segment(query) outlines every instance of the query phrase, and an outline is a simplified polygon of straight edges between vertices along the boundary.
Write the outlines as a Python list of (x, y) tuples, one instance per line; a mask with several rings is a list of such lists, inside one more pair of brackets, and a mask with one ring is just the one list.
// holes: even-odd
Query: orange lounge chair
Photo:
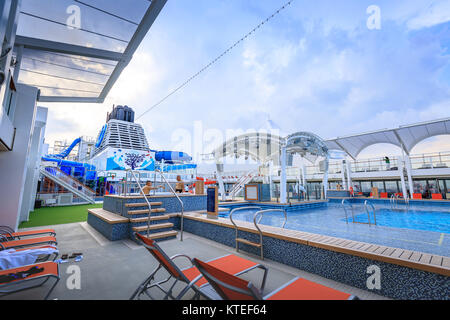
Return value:
[[(0, 277), (1, 281), (0, 286), (0, 294), (5, 295), (16, 292), (40, 286), (47, 282), (51, 278), (55, 278), (56, 280), (46, 295), (44, 299), (47, 299), (50, 294), (60, 279), (59, 275), (59, 271), (58, 264), (54, 262), (42, 262), (44, 263), (39, 263), (11, 269), (3, 270), (0, 271)], [(39, 269), (43, 269), (41, 272), (29, 274), (23, 278), (18, 278), (14, 280), (7, 282), (3, 282), (3, 278), (15, 278), (11, 275), (17, 274), (19, 272), (23, 272), (27, 273), (32, 267), (36, 267)]]
[(443, 199), (442, 194), (437, 193), (439, 194), (437, 194), (433, 193), (432, 195), (432, 199), (438, 200), (442, 200)]
[(19, 239), (22, 237), (39, 236), (46, 235), (51, 236), (55, 236), (56, 234), (55, 230), (53, 229), (49, 229), (31, 230), (16, 232), (11, 228), (7, 226), (0, 226), (0, 234), (7, 236), (10, 239)]
[[(155, 269), (145, 281), (140, 284), (133, 294), (130, 299), (138, 299), (142, 294), (146, 294), (149, 298), (153, 299), (149, 292), (151, 288), (156, 287), (165, 293), (164, 300), (170, 298), (179, 300), (192, 288), (195, 292), (194, 299), (202, 295), (208, 298), (215, 295), (214, 291), (200, 272), (194, 265), (184, 269), (180, 269), (174, 262), (175, 258), (183, 257), (187, 259), (192, 263), (192, 259), (186, 255), (182, 254), (178, 254), (171, 257), (168, 257), (155, 241), (147, 238), (135, 232), (136, 237), (152, 255), (159, 262), (159, 266)], [(248, 272), (256, 268), (261, 268), (264, 272), (261, 288), (263, 291), (265, 284), (268, 270), (265, 266), (232, 254), (229, 254), (209, 261), (209, 263), (215, 267), (233, 274), (238, 275)], [(169, 277), (157, 282), (154, 281), (155, 274), (162, 268), (169, 272)], [(172, 291), (175, 285), (179, 281), (187, 284), (175, 298), (172, 294)], [(167, 282), (172, 278), (176, 279), (167, 291), (160, 285)]]
[(388, 198), (388, 193), (386, 192), (381, 192), (380, 194), (380, 198)]
[(413, 199), (422, 199), (422, 194), (420, 193), (413, 193)]
[(30, 247), (39, 246), (46, 245), (44, 244), (53, 245), (51, 244), (57, 245), (57, 242), (55, 237), (51, 236), (35, 238), (31, 238), (18, 240), (8, 240), (7, 238), (3, 236), (0, 241), (0, 250), (8, 249), (15, 248), (13, 249), (19, 248)]
[(302, 278), (297, 277), (265, 296), (262, 295), (262, 290), (257, 289), (251, 282), (242, 279), (234, 275), (228, 273), (215, 267), (210, 263), (203, 262), (197, 259), (193, 259), (193, 264), (198, 268), (214, 289), (216, 294), (215, 300), (307, 300), (354, 300), (358, 298), (351, 295), (310, 281)]

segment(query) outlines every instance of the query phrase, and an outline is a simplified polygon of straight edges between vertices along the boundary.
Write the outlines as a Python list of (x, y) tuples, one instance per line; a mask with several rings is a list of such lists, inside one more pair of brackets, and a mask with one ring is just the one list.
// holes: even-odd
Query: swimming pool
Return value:
[[(411, 209), (407, 210), (403, 209), (399, 209), (395, 210), (387, 208), (382, 208), (376, 211), (376, 219), (377, 225), (398, 228), (402, 228), (437, 232), (450, 234), (450, 212), (440, 211), (426, 211), (418, 209)], [(368, 223), (369, 218), (367, 213), (363, 213), (355, 215), (355, 222)], [(374, 216), (372, 211), (369, 211), (371, 222), (372, 224), (374, 220)], [(352, 218), (348, 218), (348, 222), (352, 222)]]
[[(393, 210), (389, 204), (375, 202), (377, 225), (362, 224), (368, 221), (368, 216), (362, 203), (353, 203), (355, 221), (361, 223), (351, 223), (351, 210), (348, 211), (348, 223), (346, 223), (345, 213), (341, 204), (334, 202), (328, 202), (316, 208), (307, 208), (287, 211), (287, 221), (284, 228), (338, 237), (346, 239), (371, 243), (442, 255), (450, 257), (450, 204), (445, 206), (436, 206), (420, 204), (411, 204), (408, 211), (405, 206)], [(284, 215), (279, 212), (268, 212), (262, 217), (260, 224), (282, 227), (284, 220)], [(233, 218), (236, 222), (243, 221), (253, 222), (253, 216), (257, 209), (243, 209), (234, 213)], [(229, 217), (229, 212), (224, 212), (219, 215), (225, 218)], [(373, 224), (373, 212), (370, 218)], [(243, 206), (251, 206), (248, 204)]]

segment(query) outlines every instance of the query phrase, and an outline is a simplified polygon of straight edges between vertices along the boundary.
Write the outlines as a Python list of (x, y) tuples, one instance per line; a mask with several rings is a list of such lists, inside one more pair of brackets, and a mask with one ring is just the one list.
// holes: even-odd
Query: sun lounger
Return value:
[[(168, 257), (155, 241), (147, 238), (135, 232), (136, 237), (160, 264), (150, 275), (135, 291), (130, 299), (139, 298), (142, 294), (146, 294), (149, 298), (153, 299), (149, 292), (150, 289), (156, 287), (166, 294), (163, 299), (173, 298), (171, 299), (180, 299), (192, 288), (195, 292), (194, 299), (202, 295), (207, 298), (211, 298), (211, 290), (214, 295), (214, 291), (194, 265), (193, 267), (191, 258), (184, 254), (180, 254), (170, 257)], [(267, 274), (267, 268), (262, 265), (235, 255), (229, 254), (209, 261), (210, 264), (215, 266), (232, 274), (239, 275), (257, 268), (264, 270), (261, 287), (263, 291)], [(174, 262), (174, 260), (181, 257), (187, 259), (192, 266), (181, 270)], [(160, 269), (164, 269), (169, 273), (169, 277), (160, 281), (155, 281), (155, 275)], [(177, 282), (185, 283), (185, 286), (175, 298), (172, 293), (174, 287)], [(164, 289), (161, 285), (167, 282), (172, 278), (176, 281), (170, 286), (168, 290)]]
[(21, 248), (38, 246), (47, 245), (57, 245), (57, 242), (55, 237), (51, 236), (35, 238), (30, 238), (18, 240), (8, 240), (6, 237), (2, 236), (4, 237), (0, 237), (0, 250), (8, 249), (12, 248), (16, 249), (17, 248)]
[(299, 277), (295, 278), (281, 287), (263, 297), (263, 291), (255, 287), (252, 283), (217, 268), (210, 263), (203, 262), (197, 259), (193, 259), (193, 263), (203, 275), (214, 289), (216, 293), (215, 299), (220, 300), (311, 300), (351, 300), (356, 299), (356, 297), (344, 292), (327, 287)]
[(432, 195), (432, 199), (437, 200), (441, 200), (443, 199), (442, 194), (438, 193), (433, 193)]
[(21, 239), (21, 237), (29, 237), (46, 235), (51, 236), (55, 236), (56, 234), (55, 230), (51, 229), (30, 230), (24, 231), (16, 232), (11, 228), (7, 226), (0, 226), (0, 234), (4, 235), (11, 239)]
[(54, 283), (46, 294), (44, 299), (47, 299), (59, 280), (59, 271), (58, 264), (54, 262), (45, 262), (41, 263), (10, 269), (0, 271), (0, 294), (4, 295), (41, 286), (51, 278), (55, 279)]
[(420, 193), (413, 193), (413, 199), (422, 199), (422, 194)]

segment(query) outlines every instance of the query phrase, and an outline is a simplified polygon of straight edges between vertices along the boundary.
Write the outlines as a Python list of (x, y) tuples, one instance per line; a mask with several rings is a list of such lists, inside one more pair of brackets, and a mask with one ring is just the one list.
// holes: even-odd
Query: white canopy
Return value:
[(409, 154), (413, 147), (424, 139), (438, 135), (450, 134), (450, 118), (402, 126), (392, 129), (385, 129), (372, 132), (331, 139), (325, 142), (327, 146), (330, 150), (341, 150), (345, 152), (354, 159), (356, 158), (363, 149), (371, 145), (381, 143), (387, 143), (395, 145), (403, 149), (406, 154)]

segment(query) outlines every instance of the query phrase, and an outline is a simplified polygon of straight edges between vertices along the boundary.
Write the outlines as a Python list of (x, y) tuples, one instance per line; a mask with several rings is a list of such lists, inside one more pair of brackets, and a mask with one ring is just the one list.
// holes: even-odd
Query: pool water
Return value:
[[(302, 231), (388, 246), (448, 256), (450, 257), (450, 205), (440, 206), (410, 205), (408, 212), (405, 207), (393, 210), (389, 205), (375, 204), (377, 225), (371, 225), (351, 222), (351, 211), (348, 209), (348, 223), (346, 223), (345, 211), (339, 203), (326, 203), (320, 207), (287, 212), (286, 229)], [(264, 214), (260, 224), (282, 227), (284, 220), (284, 215), (280, 212), (269, 212)], [(253, 215), (258, 210), (252, 209), (236, 211), (233, 215), (234, 220), (239, 226), (239, 221), (245, 221), (253, 223)], [(363, 204), (353, 204), (355, 222), (368, 222), (368, 217)], [(229, 212), (218, 214), (224, 218), (229, 218)], [(373, 224), (373, 213), (371, 212), (371, 221)]]
[[(411, 229), (445, 233), (450, 234), (450, 212), (436, 211), (410, 210), (395, 210), (383, 208), (376, 211), (376, 219), (377, 225), (390, 227)], [(366, 212), (355, 216), (355, 221), (364, 223), (368, 223), (369, 218)], [(370, 218), (372, 224), (374, 221), (374, 216), (372, 210), (369, 210)], [(347, 221), (351, 222), (353, 218), (349, 217)], [(345, 221), (344, 217), (343, 221)]]

